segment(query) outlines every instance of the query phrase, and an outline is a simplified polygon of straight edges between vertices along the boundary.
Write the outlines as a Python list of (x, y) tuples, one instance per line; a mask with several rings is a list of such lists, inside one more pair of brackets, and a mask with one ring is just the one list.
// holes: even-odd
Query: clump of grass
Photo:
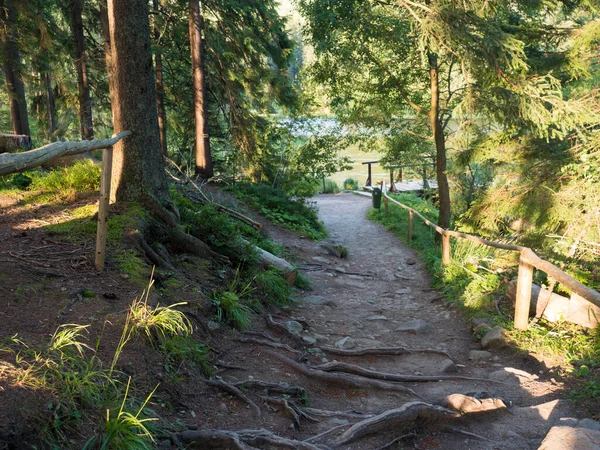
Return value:
[[(146, 406), (155, 392), (157, 387), (148, 395), (143, 403), (135, 414), (133, 414), (125, 410), (125, 406), (129, 391), (131, 379), (129, 377), (122, 403), (116, 415), (112, 415), (108, 408), (106, 414), (105, 434), (100, 447), (101, 450), (115, 449), (132, 450), (150, 450), (155, 448), (154, 439), (147, 427), (147, 422), (159, 420), (156, 418), (141, 418)], [(88, 441), (85, 448), (91, 448), (95, 441)]]
[(73, 165), (63, 168), (58, 168), (47, 173), (42, 173), (36, 170), (26, 174), (32, 178), (32, 182), (28, 188), (31, 193), (26, 196), (26, 200), (39, 202), (52, 201), (69, 201), (74, 199), (78, 193), (99, 189), (101, 171), (101, 167), (88, 159), (74, 162)]
[(177, 335), (164, 339), (160, 345), (160, 349), (166, 355), (166, 360), (165, 369), (167, 373), (178, 373), (180, 365), (186, 362), (202, 369), (207, 376), (211, 376), (212, 372), (212, 368), (208, 362), (210, 355), (211, 348), (204, 344), (197, 342), (191, 337)]
[(296, 280), (295, 283), (295, 287), (302, 290), (311, 290), (312, 288), (312, 284), (309, 278), (305, 276), (302, 272), (298, 272)]
[(271, 269), (260, 273), (254, 278), (254, 283), (257, 288), (258, 295), (263, 302), (273, 304), (277, 306), (283, 306), (289, 304), (290, 300), (290, 295), (289, 288), (286, 281), (276, 269)]
[(78, 340), (82, 335), (82, 333), (88, 329), (89, 325), (66, 324), (58, 327), (51, 338), (49, 349), (51, 351), (57, 351), (64, 353), (65, 349), (70, 348), (76, 349), (79, 354), (83, 355), (83, 348), (92, 349), (84, 343)]
[(250, 307), (241, 302), (239, 295), (234, 292), (226, 291), (215, 295), (213, 299), (213, 304), (217, 310), (217, 319), (221, 322), (226, 322), (230, 323), (237, 328), (244, 331), (250, 327), (250, 315), (252, 311)]
[(134, 301), (130, 308), (131, 319), (130, 323), (136, 333), (143, 333), (147, 335), (150, 340), (156, 338), (163, 340), (168, 337), (177, 336), (187, 336), (191, 334), (193, 329), (191, 324), (184, 313), (173, 308), (183, 305), (187, 303), (178, 303), (164, 307), (159, 305), (153, 308), (147, 304), (147, 295), (144, 300)]

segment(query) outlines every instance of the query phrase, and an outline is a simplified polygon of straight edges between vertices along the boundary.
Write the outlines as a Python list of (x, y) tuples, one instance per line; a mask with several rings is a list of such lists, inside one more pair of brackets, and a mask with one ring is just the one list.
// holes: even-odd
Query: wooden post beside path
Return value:
[(409, 245), (410, 245), (412, 241), (413, 229), (413, 224), (414, 214), (412, 210), (410, 210), (409, 213), (408, 231), (407, 240)]
[(515, 309), (514, 325), (515, 329), (522, 330), (526, 329), (528, 326), (529, 314), (534, 267), (524, 258), (522, 253), (519, 260), (518, 276)]
[(451, 257), (450, 252), (450, 234), (448, 234), (445, 230), (442, 234), (442, 262), (444, 266), (446, 266), (450, 264)]
[(103, 271), (105, 262), (106, 246), (108, 222), (108, 214), (110, 198), (113, 151), (112, 146), (103, 149), (102, 157), (102, 168), (100, 190), (100, 196), (98, 214), (97, 235), (95, 261), (95, 266), (98, 271)]

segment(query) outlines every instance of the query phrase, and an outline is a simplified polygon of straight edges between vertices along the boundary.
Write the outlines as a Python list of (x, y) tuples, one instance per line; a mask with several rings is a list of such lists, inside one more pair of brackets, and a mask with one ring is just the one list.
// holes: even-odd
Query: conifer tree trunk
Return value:
[(51, 142), (55, 142), (56, 138), (55, 134), (56, 130), (55, 105), (50, 72), (50, 68), (47, 66), (47, 71), (43, 74), (46, 94), (46, 98), (48, 115), (48, 121), (49, 133)]
[(432, 131), (434, 139), (436, 151), (436, 170), (438, 187), (439, 203), (439, 212), (438, 225), (444, 228), (448, 228), (450, 224), (450, 202), (449, 187), (446, 172), (447, 161), (446, 160), (446, 154), (445, 137), (440, 118), (439, 103), (439, 78), (438, 58), (437, 54), (429, 53), (428, 55), (430, 76), (431, 102), (431, 108), (429, 112), (430, 127)]
[(3, 24), (0, 28), (5, 77), (9, 100), (12, 129), (13, 134), (26, 135), (30, 135), (25, 90), (21, 70), (21, 57), (17, 37), (18, 39), (16, 24), (17, 14), (13, 0), (2, 0), (0, 3), (0, 20)]
[(195, 170), (198, 175), (204, 178), (210, 178), (214, 175), (210, 145), (208, 123), (208, 116), (206, 94), (206, 87), (203, 44), (202, 37), (203, 19), (200, 10), (199, 0), (189, 0), (189, 26), (193, 81), (195, 124), (195, 155), (196, 161)]
[(93, 139), (94, 135), (92, 116), (92, 108), (87, 68), (85, 39), (84, 37), (82, 15), (82, 0), (70, 0), (71, 27), (75, 49), (75, 62), (77, 71), (79, 104), (79, 112), (81, 132), (82, 138), (86, 140)]
[(159, 136), (155, 85), (150, 38), (150, 28), (148, 16), (148, 4), (146, 0), (108, 0), (108, 16), (110, 35), (110, 82), (114, 132), (129, 130), (134, 134), (114, 146), (111, 198), (117, 200), (150, 202), (161, 207), (164, 211), (175, 212), (169, 193), (161, 152)]
[[(155, 62), (155, 76), (156, 80), (157, 102), (158, 116), (159, 134), (162, 154), (167, 157), (167, 121), (164, 97), (165, 97), (165, 90), (163, 77), (162, 56), (160, 49), (157, 49), (154, 56)], [(157, 45), (160, 37), (160, 32), (156, 19), (153, 27), (155, 43)], [(158, 0), (153, 0), (153, 8), (158, 11), (160, 6)]]

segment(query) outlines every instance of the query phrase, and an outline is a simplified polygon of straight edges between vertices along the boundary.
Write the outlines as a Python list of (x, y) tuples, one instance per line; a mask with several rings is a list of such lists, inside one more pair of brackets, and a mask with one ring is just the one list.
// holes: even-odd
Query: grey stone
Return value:
[(563, 426), (553, 426), (550, 430), (542, 442), (538, 450), (598, 450), (600, 441), (600, 431), (583, 428), (578, 428)]
[(335, 343), (335, 347), (341, 349), (351, 349), (355, 347), (355, 343), (353, 339), (351, 337), (347, 336), (346, 336)]
[(407, 258), (406, 260), (406, 264), (409, 265), (415, 265), (417, 262), (417, 260), (413, 258)]
[(321, 342), (327, 341), (327, 337), (323, 335), (318, 334), (314, 334), (314, 339), (315, 337), (316, 341), (320, 343)]
[(337, 306), (337, 303), (334, 301), (326, 298), (322, 296), (314, 295), (309, 295), (301, 298), (301, 300), (307, 303), (309, 303), (313, 305), (324, 305), (334, 307), (332, 306)]
[(497, 326), (488, 331), (481, 341), (481, 345), (484, 349), (486, 348), (499, 347), (503, 346), (507, 344), (506, 331), (504, 328)]
[(431, 324), (421, 319), (414, 319), (399, 325), (395, 331), (408, 332), (416, 334), (424, 333), (429, 331), (433, 328)]
[(449, 359), (445, 359), (439, 363), (439, 368), (442, 373), (455, 373), (459, 370), (458, 369), (456, 365), (453, 361)]
[(388, 319), (386, 316), (382, 315), (374, 315), (369, 317), (365, 320), (372, 321), (387, 321)]
[(484, 326), (491, 328), (492, 320), (491, 318), (473, 318), (471, 321), (471, 325), (472, 329), (476, 329), (477, 327)]
[(472, 350), (469, 354), (468, 359), (474, 362), (483, 362), (487, 361), (491, 359), (493, 355), (489, 352), (488, 351), (476, 350)]
[(597, 421), (592, 419), (586, 418), (581, 420), (575, 425), (579, 428), (584, 428), (593, 430), (600, 431), (600, 422)]
[(324, 257), (319, 256), (315, 256), (311, 258), (313, 259), (311, 260), (324, 264), (331, 264), (331, 261), (328, 259)]
[(303, 342), (309, 345), (315, 345), (317, 344), (317, 340), (314, 338), (310, 336), (303, 336), (302, 338)]
[(298, 334), (302, 332), (303, 331), (303, 327), (299, 322), (292, 320), (285, 322), (286, 329), (287, 328), (290, 332)]
[(529, 380), (538, 379), (537, 375), (533, 375), (521, 370), (509, 367), (506, 367), (502, 369), (489, 374), (488, 378), (497, 381), (503, 381), (513, 379), (519, 380), (522, 379)]

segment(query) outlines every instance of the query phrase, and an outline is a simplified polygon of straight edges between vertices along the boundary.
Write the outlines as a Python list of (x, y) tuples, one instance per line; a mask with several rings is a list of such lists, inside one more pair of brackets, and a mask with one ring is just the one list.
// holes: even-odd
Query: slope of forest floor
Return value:
[[(108, 430), (105, 411), (117, 425), (124, 410), (141, 419), (160, 418), (143, 423), (161, 448), (271, 448), (268, 439), (255, 439), (243, 447), (190, 442), (201, 440), (200, 431), (263, 429), (296, 442), (295, 448), (313, 448), (306, 440), (328, 431), (313, 444), (359, 450), (380, 448), (402, 436), (405, 445), (423, 449), (537, 449), (548, 429), (565, 418), (585, 416), (582, 408), (569, 399), (558, 369), (504, 347), (483, 352), (469, 325), (430, 285), (429, 276), (415, 253), (378, 225), (365, 219), (371, 201), (354, 195), (318, 196), (317, 205), (330, 237), (324, 242), (309, 241), (253, 215), (264, 224), (263, 233), (285, 246), (287, 255), (311, 281), (311, 290), (295, 290), (290, 306), (266, 306), (262, 313), (253, 315), (252, 327), (243, 333), (217, 321), (206, 295), (229, 281), (224, 267), (191, 256), (182, 262), (202, 283), (183, 282), (163, 273), (150, 291), (147, 302), (154, 307), (182, 302), (196, 332), (184, 345), (139, 334), (130, 338), (118, 353), (131, 302), (142, 295), (144, 271), (137, 278), (127, 274), (131, 249), (120, 249), (121, 257), (109, 260), (106, 272), (99, 273), (93, 268), (94, 235), (66, 235), (49, 226), (73, 218), (73, 212), (96, 204), (96, 197), (85, 196), (67, 204), (19, 204), (6, 197), (0, 215), (0, 319), (0, 448), (45, 448), (58, 440), (63, 448), (99, 447)], [(414, 401), (452, 407), (441, 414), (425, 413), (370, 429), (368, 434), (346, 442), (343, 438), (354, 423)], [(413, 381), (375, 386), (368, 379), (331, 371), (335, 361), (361, 366), (371, 372), (403, 374)], [(57, 344), (55, 329), (70, 324), (87, 325), (70, 349)], [(339, 351), (389, 348), (424, 349), (396, 354), (340, 355)], [(467, 399), (495, 399), (493, 410), (470, 415)], [(94, 386), (108, 388), (102, 377), (108, 367), (114, 366), (115, 389), (110, 396), (96, 391)], [(124, 448), (136, 438), (125, 437), (111, 448)], [(448, 419), (444, 414), (463, 408), (463, 416)], [(89, 377), (88, 383), (77, 383), (83, 373)]]

